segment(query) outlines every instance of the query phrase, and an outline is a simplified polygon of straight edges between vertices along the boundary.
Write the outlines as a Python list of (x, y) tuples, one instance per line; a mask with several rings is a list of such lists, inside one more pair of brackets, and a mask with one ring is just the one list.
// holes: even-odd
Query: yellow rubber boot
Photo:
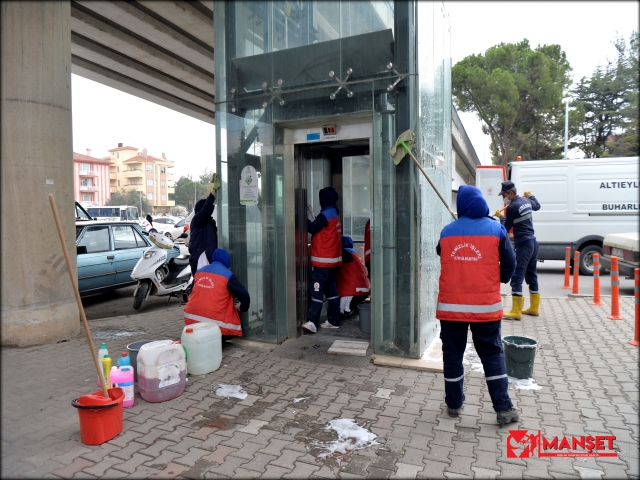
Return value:
[(522, 309), (524, 305), (524, 296), (517, 296), (513, 295), (512, 298), (512, 307), (511, 311), (503, 314), (503, 318), (514, 320), (521, 320), (522, 313)]
[(534, 316), (539, 316), (540, 297), (539, 293), (535, 294), (533, 293), (531, 294), (530, 295), (530, 307), (527, 309), (522, 311), (522, 314)]

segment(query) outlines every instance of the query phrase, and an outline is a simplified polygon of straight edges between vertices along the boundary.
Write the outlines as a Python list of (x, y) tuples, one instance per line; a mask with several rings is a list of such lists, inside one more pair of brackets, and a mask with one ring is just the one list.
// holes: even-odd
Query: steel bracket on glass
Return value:
[(392, 92), (399, 82), (403, 80), (405, 77), (405, 75), (400, 74), (393, 64), (393, 63), (389, 62), (386, 66), (388, 70), (393, 71), (397, 76), (398, 77), (394, 83), (387, 86), (387, 90), (388, 92)]
[(329, 77), (334, 79), (338, 82), (338, 87), (336, 91), (329, 95), (330, 100), (335, 100), (337, 94), (340, 90), (344, 89), (347, 93), (347, 97), (350, 98), (355, 94), (347, 88), (347, 82), (349, 78), (353, 73), (353, 68), (348, 68), (346, 72), (347, 74), (344, 80), (340, 80), (337, 76), (336, 78), (334, 71), (329, 71)]

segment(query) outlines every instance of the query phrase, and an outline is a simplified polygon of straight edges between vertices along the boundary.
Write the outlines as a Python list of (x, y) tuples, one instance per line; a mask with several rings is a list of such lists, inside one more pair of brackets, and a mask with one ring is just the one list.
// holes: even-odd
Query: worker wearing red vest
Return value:
[(365, 264), (369, 281), (371, 278), (371, 270), (370, 263), (371, 253), (370, 230), (370, 220), (368, 220), (365, 226), (364, 235), (364, 248)]
[[(230, 263), (230, 257), (228, 251), (221, 249), (217, 249), (213, 252), (212, 263), (197, 270), (194, 278), (193, 289), (184, 310), (184, 323), (188, 325), (200, 322), (210, 322), (218, 325), (223, 336), (242, 336), (242, 329), (238, 311), (246, 312), (250, 305), (250, 296), (246, 289), (229, 269)], [(234, 304), (234, 297), (238, 299)]]
[(472, 186), (460, 186), (457, 198), (458, 220), (444, 227), (436, 248), (441, 264), (436, 316), (440, 321), (444, 368), (445, 396), (449, 416), (458, 417), (465, 399), (463, 388), (464, 373), (463, 358), (467, 342), (468, 329), (471, 329), (474, 346), (482, 362), (486, 381), (498, 422), (504, 424), (519, 420), (518, 412), (514, 409), (508, 393), (508, 384), (501, 338), (502, 301), (500, 293), (500, 282), (507, 284), (515, 268), (515, 255), (504, 226), (489, 217), (489, 208), (479, 189)]
[[(314, 218), (309, 206), (307, 230), (312, 235), (311, 244), (311, 265), (313, 266), (312, 279), (311, 305), (307, 322), (303, 324), (302, 328), (315, 334), (318, 327), (335, 329), (340, 327), (340, 317), (339, 298), (336, 286), (336, 269), (342, 265), (341, 223), (339, 211), (336, 204), (338, 200), (338, 193), (334, 188), (328, 187), (320, 190), (319, 195), (321, 210), (318, 216)], [(319, 319), (325, 295), (329, 303), (328, 314), (328, 320), (319, 326)]]
[(356, 313), (357, 306), (361, 303), (369, 296), (370, 290), (370, 285), (364, 265), (360, 257), (354, 249), (354, 244), (352, 238), (348, 236), (342, 236), (342, 242), (343, 264), (338, 270), (336, 277), (338, 293), (340, 297), (340, 312), (346, 316)]

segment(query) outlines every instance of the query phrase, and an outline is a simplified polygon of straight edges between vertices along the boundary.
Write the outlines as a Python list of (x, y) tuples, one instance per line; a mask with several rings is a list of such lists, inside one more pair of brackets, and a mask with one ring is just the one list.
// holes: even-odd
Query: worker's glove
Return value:
[(498, 209), (494, 212), (493, 216), (500, 218), (502, 215), (502, 211), (503, 213), (502, 209)]
[(316, 218), (314, 214), (313, 215), (312, 207), (309, 205), (307, 205), (307, 217), (309, 221), (313, 222), (315, 219)]
[(529, 190), (526, 191), (525, 190), (523, 194), (525, 198), (528, 198), (532, 196), (533, 194), (533, 192)]
[(240, 311), (240, 309), (241, 303), (238, 301), (237, 300), (234, 304), (235, 309), (238, 311)]

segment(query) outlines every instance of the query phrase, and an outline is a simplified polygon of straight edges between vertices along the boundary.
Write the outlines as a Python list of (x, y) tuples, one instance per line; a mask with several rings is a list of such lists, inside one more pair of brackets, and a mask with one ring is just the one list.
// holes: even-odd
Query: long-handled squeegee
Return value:
[[(411, 151), (411, 149), (415, 140), (415, 134), (411, 130), (407, 130), (400, 135), (393, 146), (389, 151), (390, 155), (391, 155), (395, 165), (399, 164), (407, 153), (408, 153), (440, 199), (454, 219), (457, 220), (457, 217), (445, 200)], [(397, 148), (401, 146), (404, 148)]]

